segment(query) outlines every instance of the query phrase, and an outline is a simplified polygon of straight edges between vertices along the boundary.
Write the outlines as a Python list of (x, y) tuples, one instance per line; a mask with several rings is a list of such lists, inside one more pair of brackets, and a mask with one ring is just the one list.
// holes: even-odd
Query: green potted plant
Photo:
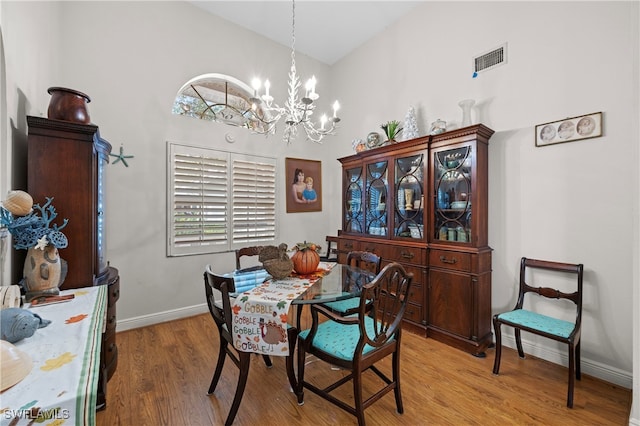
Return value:
[(400, 127), (400, 122), (396, 120), (392, 120), (385, 123), (387, 124), (382, 124), (381, 127), (385, 133), (387, 137), (388, 141), (395, 141), (396, 136), (402, 131), (402, 127)]

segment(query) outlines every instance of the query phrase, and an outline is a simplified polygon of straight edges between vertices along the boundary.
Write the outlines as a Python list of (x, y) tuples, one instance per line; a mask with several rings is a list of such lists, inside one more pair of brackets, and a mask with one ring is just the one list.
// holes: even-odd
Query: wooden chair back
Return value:
[(325, 255), (321, 257), (321, 261), (331, 261), (338, 262), (338, 238), (334, 236), (326, 236), (327, 250)]
[[(576, 329), (581, 329), (583, 286), (583, 264), (573, 264), (533, 259), (522, 257), (520, 265), (519, 294), (515, 309), (521, 309), (524, 307), (525, 297), (528, 293), (534, 293), (549, 299), (563, 299), (572, 301), (576, 306), (576, 317), (575, 319)], [(575, 274), (576, 278), (576, 287), (575, 291), (568, 293), (549, 287), (536, 287), (530, 286), (527, 282), (527, 268)]]
[(371, 252), (363, 251), (352, 251), (347, 254), (346, 264), (352, 266), (377, 274), (380, 272), (381, 264), (381, 257)]
[[(211, 270), (211, 266), (207, 265), (204, 273), (205, 287), (205, 293), (208, 307), (213, 318), (221, 332), (221, 337), (226, 339), (232, 344), (231, 333), (230, 335), (232, 317), (231, 314), (231, 300), (230, 293), (235, 292), (235, 285), (233, 277), (227, 277), (217, 274)], [(226, 331), (221, 329), (223, 325), (226, 326)]]
[[(361, 340), (356, 351), (361, 356), (364, 345), (379, 347), (385, 344), (391, 339), (395, 338), (399, 341), (402, 320), (407, 307), (409, 290), (413, 277), (413, 273), (407, 273), (400, 263), (392, 263), (385, 266), (372, 281), (364, 285), (361, 295), (358, 316), (360, 323)], [(373, 334), (366, 330), (365, 315), (373, 319)]]
[(241, 257), (246, 256), (258, 256), (262, 250), (264, 246), (249, 246), (251, 247), (246, 247), (235, 250), (236, 260), (236, 270), (241, 270)]

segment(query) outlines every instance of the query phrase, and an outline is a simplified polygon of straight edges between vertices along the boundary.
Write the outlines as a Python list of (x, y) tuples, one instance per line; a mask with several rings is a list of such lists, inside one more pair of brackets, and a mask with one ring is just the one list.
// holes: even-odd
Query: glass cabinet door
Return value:
[(434, 183), (435, 187), (434, 212), (435, 216), (433, 239), (450, 242), (467, 243), (471, 241), (472, 194), (471, 170), (472, 166), (472, 146), (465, 146), (457, 148), (434, 153)]
[(370, 235), (379, 236), (387, 236), (387, 208), (386, 208), (388, 192), (388, 164), (387, 160), (366, 164), (366, 186), (367, 190), (365, 203), (366, 207), (366, 227), (365, 232)]
[(105, 203), (104, 197), (106, 192), (104, 187), (105, 183), (105, 170), (108, 160), (102, 153), (99, 153), (97, 157), (97, 197), (96, 228), (96, 259), (97, 263), (96, 267), (96, 271), (101, 272), (106, 270), (108, 266), (106, 258), (106, 243), (105, 220)]
[(344, 213), (344, 232), (363, 233), (364, 215), (362, 207), (363, 185), (362, 167), (355, 167), (345, 170), (346, 176), (345, 205), (343, 209)]
[(424, 205), (424, 154), (419, 154), (406, 157), (396, 158), (395, 163), (395, 193), (394, 234), (397, 237), (402, 237), (418, 239), (424, 239), (424, 215), (423, 211)]

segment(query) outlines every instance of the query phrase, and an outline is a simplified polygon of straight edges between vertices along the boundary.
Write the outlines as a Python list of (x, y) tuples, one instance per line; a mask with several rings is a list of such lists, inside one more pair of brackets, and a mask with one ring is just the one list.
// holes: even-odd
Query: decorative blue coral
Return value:
[(12, 235), (14, 240), (14, 248), (19, 249), (27, 249), (35, 246), (42, 237), (46, 235), (48, 243), (59, 249), (67, 247), (68, 243), (67, 237), (61, 231), (67, 224), (69, 219), (64, 219), (62, 226), (52, 225), (50, 224), (57, 216), (55, 209), (51, 204), (54, 198), (46, 197), (47, 201), (42, 207), (38, 204), (34, 205), (32, 212), (27, 215), (22, 217), (14, 218), (12, 214), (4, 208), (0, 208), (0, 223), (6, 227)]

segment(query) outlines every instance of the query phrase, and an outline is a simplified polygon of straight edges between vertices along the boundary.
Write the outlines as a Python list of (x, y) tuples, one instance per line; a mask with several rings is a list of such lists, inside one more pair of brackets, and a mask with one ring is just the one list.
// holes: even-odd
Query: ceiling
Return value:
[[(421, 0), (403, 1), (362, 1), (298, 0), (295, 4), (295, 50), (329, 65), (333, 64), (359, 46), (386, 28), (398, 19), (420, 4)], [(251, 1), (188, 1), (194, 5), (288, 47), (292, 45), (292, 2), (283, 0)]]

